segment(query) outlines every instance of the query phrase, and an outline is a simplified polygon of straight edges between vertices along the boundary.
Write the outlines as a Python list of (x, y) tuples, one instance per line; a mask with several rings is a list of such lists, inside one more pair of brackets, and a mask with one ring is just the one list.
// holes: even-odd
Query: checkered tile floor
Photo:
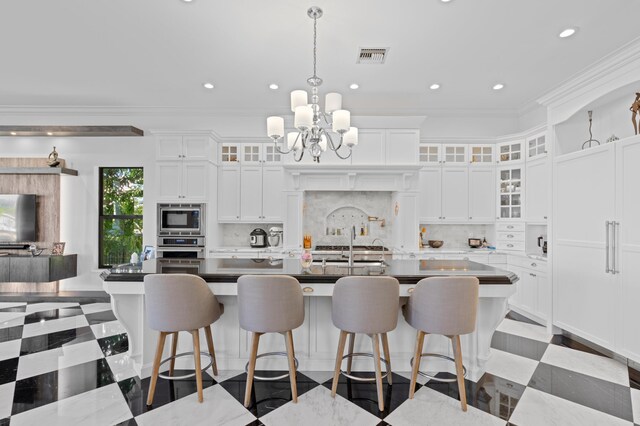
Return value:
[(128, 366), (126, 356), (128, 345), (126, 335), (107, 304), (47, 303), (0, 303), (0, 425), (176, 425), (180, 424), (237, 425), (395, 425), (627, 425), (640, 424), (640, 385), (636, 371), (563, 337), (547, 335), (546, 329), (513, 314), (508, 315), (498, 329), (492, 343), (493, 351), (484, 376), (477, 382), (467, 381), (466, 386), (470, 407), (466, 414), (459, 409), (457, 385), (421, 381), (414, 400), (408, 400), (409, 373), (393, 373), (393, 386), (385, 385), (386, 412), (377, 411), (375, 385), (341, 381), (336, 400), (330, 397), (330, 372), (300, 372), (298, 376), (299, 403), (291, 404), (288, 379), (275, 382), (256, 382), (253, 408), (247, 410), (242, 405), (246, 375), (240, 372), (222, 371), (217, 378), (206, 375), (203, 405), (197, 403), (195, 382), (188, 380), (173, 382), (159, 380), (153, 408), (145, 405), (150, 379), (140, 379)]

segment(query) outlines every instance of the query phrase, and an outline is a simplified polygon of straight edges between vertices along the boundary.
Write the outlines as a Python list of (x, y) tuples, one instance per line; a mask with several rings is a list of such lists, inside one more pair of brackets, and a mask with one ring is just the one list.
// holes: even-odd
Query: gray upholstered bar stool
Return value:
[[(451, 360), (455, 365), (462, 410), (467, 411), (466, 393), (464, 382), (464, 369), (462, 361), (462, 351), (460, 343), (460, 335), (471, 333), (475, 330), (476, 325), (479, 285), (479, 280), (475, 277), (451, 276), (453, 277), (433, 277), (420, 280), (411, 295), (407, 304), (403, 306), (403, 313), (406, 320), (412, 327), (418, 330), (414, 352), (409, 398), (413, 398), (418, 374), (422, 374), (436, 381), (443, 381), (420, 372), (420, 361), (422, 356), (434, 356)], [(434, 334), (445, 335), (451, 340), (454, 353), (454, 359), (438, 354), (422, 353), (425, 334)]]
[[(147, 405), (152, 405), (158, 377), (173, 380), (189, 378), (195, 375), (199, 402), (203, 401), (202, 371), (212, 366), (214, 376), (218, 374), (214, 348), (210, 325), (216, 321), (222, 314), (224, 309), (203, 279), (197, 276), (188, 274), (152, 274), (144, 276), (145, 308), (149, 328), (160, 332), (154, 360)], [(179, 331), (186, 331), (192, 333), (194, 351), (195, 373), (177, 377), (172, 376), (176, 358), (192, 354), (189, 352), (176, 355), (178, 336)], [(199, 328), (204, 328), (208, 346), (209, 353), (201, 353), (211, 359), (211, 363), (201, 369), (201, 356), (199, 332)], [(173, 335), (171, 351), (171, 357), (161, 361), (166, 338), (169, 334)], [(169, 376), (159, 374), (160, 366), (170, 360)]]
[[(341, 330), (332, 385), (332, 398), (336, 393), (340, 374), (357, 381), (375, 381), (377, 386), (378, 406), (380, 411), (384, 411), (384, 403), (382, 383), (382, 379), (386, 377), (390, 385), (392, 384), (391, 371), (391, 362), (387, 336), (387, 332), (394, 330), (397, 325), (399, 298), (399, 283), (396, 278), (384, 276), (365, 277), (361, 276), (342, 277), (335, 283), (332, 299), (332, 319), (335, 326)], [(374, 359), (375, 378), (364, 378), (351, 375), (351, 364), (353, 356), (370, 356)], [(353, 353), (356, 333), (364, 333), (372, 338), (373, 354)], [(344, 350), (347, 334), (350, 338), (348, 355), (344, 355)], [(347, 371), (342, 371), (341, 367), (344, 358), (348, 359)], [(381, 361), (385, 363), (386, 369), (386, 376), (382, 376), (381, 369)], [(384, 354), (383, 360), (380, 355), (380, 339), (381, 337)]]
[(246, 275), (238, 278), (237, 284), (240, 328), (252, 333), (252, 340), (250, 358), (247, 367), (247, 377), (244, 406), (249, 408), (251, 400), (251, 394), (254, 378), (260, 380), (275, 380), (286, 376), (275, 378), (268, 378), (255, 376), (255, 367), (257, 358), (270, 355), (285, 355), (280, 352), (257, 355), (260, 336), (266, 333), (276, 332), (285, 335), (286, 353), (288, 359), (289, 375), (293, 403), (297, 402), (296, 368), (297, 364), (295, 357), (292, 330), (298, 328), (304, 322), (304, 309), (303, 294), (298, 280), (290, 276), (280, 275)]

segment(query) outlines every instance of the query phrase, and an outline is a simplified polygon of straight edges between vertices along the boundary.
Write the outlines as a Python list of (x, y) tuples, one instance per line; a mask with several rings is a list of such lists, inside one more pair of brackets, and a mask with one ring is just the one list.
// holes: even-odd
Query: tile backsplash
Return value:
[(250, 247), (250, 234), (254, 229), (259, 228), (263, 229), (268, 233), (270, 227), (277, 226), (282, 227), (282, 224), (267, 224), (263, 223), (259, 224), (250, 224), (243, 223), (239, 224), (220, 224), (220, 230), (222, 237), (221, 245), (224, 247), (243, 247), (247, 248)]
[[(392, 201), (391, 192), (365, 191), (306, 191), (304, 198), (303, 233), (312, 235), (312, 246), (323, 245), (349, 245), (349, 230), (350, 226), (356, 226), (357, 237), (354, 244), (359, 245), (369, 245), (377, 238), (382, 239), (387, 246), (391, 243), (392, 229), (391, 221), (392, 213)], [(368, 217), (377, 217), (386, 221), (383, 227), (381, 221), (369, 221)]]
[(486, 238), (489, 245), (494, 245), (495, 241), (495, 225), (467, 224), (455, 225), (443, 224), (424, 224), (419, 227), (426, 227), (426, 237), (422, 236), (424, 240), (444, 240), (443, 248), (468, 248), (468, 238)]

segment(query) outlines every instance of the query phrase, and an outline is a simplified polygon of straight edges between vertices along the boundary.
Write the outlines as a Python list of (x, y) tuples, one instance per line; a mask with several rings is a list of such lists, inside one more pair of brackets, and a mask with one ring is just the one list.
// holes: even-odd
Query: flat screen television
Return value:
[(0, 243), (9, 243), (32, 242), (36, 242), (36, 195), (32, 194), (0, 194)]

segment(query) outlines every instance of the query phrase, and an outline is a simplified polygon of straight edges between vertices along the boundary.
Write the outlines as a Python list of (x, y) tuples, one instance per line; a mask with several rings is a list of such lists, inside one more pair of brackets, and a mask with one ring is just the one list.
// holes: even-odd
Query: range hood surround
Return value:
[(296, 165), (284, 165), (288, 189), (296, 191), (385, 191), (389, 192), (402, 191), (418, 191), (419, 170), (422, 166), (412, 165), (377, 166), (359, 165), (334, 165), (320, 166)]

